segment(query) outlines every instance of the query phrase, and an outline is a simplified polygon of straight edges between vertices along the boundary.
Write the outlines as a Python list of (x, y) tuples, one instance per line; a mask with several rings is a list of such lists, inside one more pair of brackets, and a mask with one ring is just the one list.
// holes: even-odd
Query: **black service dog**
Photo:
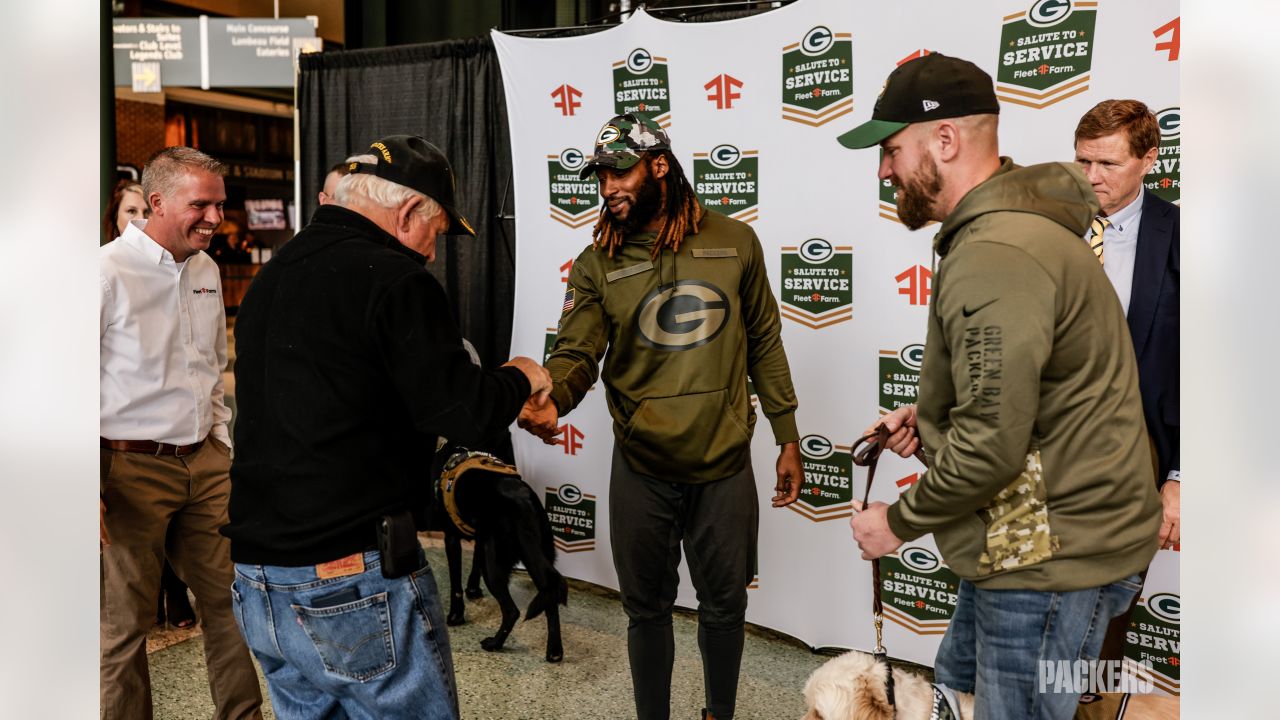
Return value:
[(460, 450), (449, 457), (437, 482), (436, 505), (442, 511), (451, 593), (447, 625), (465, 624), (463, 592), (461, 582), (461, 538), (475, 538), (475, 555), (465, 594), (472, 599), (480, 597), (479, 576), (483, 579), (501, 609), (502, 619), (498, 632), (480, 642), (485, 651), (496, 651), (502, 648), (520, 614), (508, 590), (509, 577), (517, 561), (523, 563), (538, 591), (525, 612), (526, 621), (545, 613), (547, 624), (546, 661), (561, 662), (563, 655), (558, 606), (567, 605), (568, 583), (554, 567), (555, 553), (551, 528), (545, 510), (536, 493), (520, 476), (514, 467), (487, 453)]

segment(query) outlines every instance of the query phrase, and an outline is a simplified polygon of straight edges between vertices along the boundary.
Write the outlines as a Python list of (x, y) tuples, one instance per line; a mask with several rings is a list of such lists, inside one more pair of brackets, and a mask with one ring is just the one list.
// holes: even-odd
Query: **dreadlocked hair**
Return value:
[[(651, 151), (645, 156), (661, 154), (667, 157), (668, 171), (662, 181), (665, 186), (665, 200), (658, 212), (663, 216), (651, 254), (651, 259), (655, 259), (664, 248), (669, 248), (676, 254), (684, 235), (699, 233), (699, 223), (704, 212), (680, 164), (669, 150)], [(606, 203), (602, 208), (593, 230), (593, 248), (605, 248), (612, 258), (615, 250), (624, 243), (625, 233), (619, 222), (611, 214)]]

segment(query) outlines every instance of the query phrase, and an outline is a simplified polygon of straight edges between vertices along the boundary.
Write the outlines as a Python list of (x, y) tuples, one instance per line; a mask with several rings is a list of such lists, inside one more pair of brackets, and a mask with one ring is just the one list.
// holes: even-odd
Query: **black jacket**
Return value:
[(430, 496), (430, 464), (438, 435), (460, 444), (479, 443), (512, 423), (531, 389), (526, 377), (514, 367), (485, 370), (472, 364), (450, 314), (442, 287), (424, 267), (424, 259), (361, 215), (330, 204), (319, 209), (308, 226), (278, 252), (256, 277), (239, 308), (235, 326), (237, 411), (229, 525), (224, 528), (234, 562), (293, 566), (325, 562), (374, 546), (376, 517), (408, 507), (421, 519)]
[(1180, 470), (1179, 360), (1180, 208), (1145, 190), (1128, 316), (1128, 321), (1137, 359), (1145, 419), (1157, 451), (1158, 463), (1157, 485), (1162, 486), (1171, 470)]

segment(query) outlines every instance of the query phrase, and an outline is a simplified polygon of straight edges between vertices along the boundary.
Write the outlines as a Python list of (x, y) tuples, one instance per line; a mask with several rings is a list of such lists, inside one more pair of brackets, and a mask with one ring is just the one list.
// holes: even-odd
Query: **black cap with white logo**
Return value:
[(972, 62), (932, 52), (900, 65), (889, 75), (873, 110), (872, 119), (839, 136), (838, 141), (846, 147), (856, 149), (875, 146), (912, 123), (981, 114), (999, 114), (999, 104), (995, 96), (991, 77)]
[(392, 135), (380, 139), (370, 145), (370, 153), (377, 159), (374, 164), (351, 162), (347, 166), (350, 173), (367, 173), (423, 193), (438, 203), (451, 219), (447, 234), (476, 236), (470, 224), (455, 206), (455, 179), (448, 160), (439, 148), (419, 136), (403, 135)]

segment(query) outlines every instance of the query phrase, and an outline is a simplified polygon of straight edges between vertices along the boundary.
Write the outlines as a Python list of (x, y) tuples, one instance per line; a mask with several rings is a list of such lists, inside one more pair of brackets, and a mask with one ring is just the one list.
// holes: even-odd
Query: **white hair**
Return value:
[[(414, 198), (421, 198), (423, 203), (415, 210), (424, 221), (430, 220), (442, 211), (441, 206), (432, 198), (413, 189), (367, 173), (357, 172), (343, 176), (336, 185), (334, 191), (334, 200), (337, 205), (349, 208), (354, 204), (368, 203), (381, 208), (392, 209), (399, 208), (405, 202)], [(347, 158), (346, 162), (350, 163), (375, 164), (378, 160), (370, 153)]]

